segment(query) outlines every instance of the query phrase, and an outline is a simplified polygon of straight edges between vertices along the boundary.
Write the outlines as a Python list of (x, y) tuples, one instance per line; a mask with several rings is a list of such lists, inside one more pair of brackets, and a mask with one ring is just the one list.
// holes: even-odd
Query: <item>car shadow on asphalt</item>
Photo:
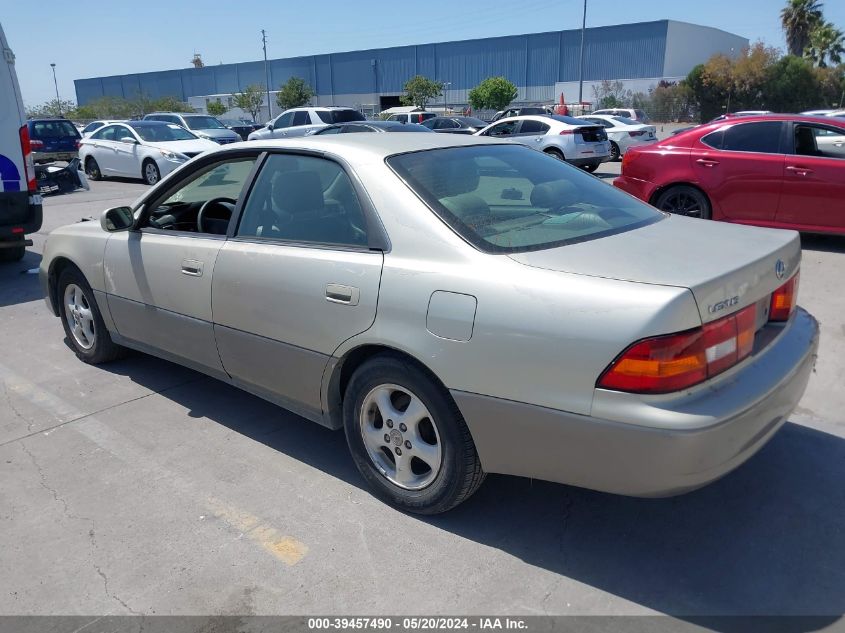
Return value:
[[(845, 606), (845, 439), (788, 422), (767, 446), (739, 469), (711, 485), (683, 496), (664, 499), (636, 499), (521, 478), (491, 474), (473, 498), (444, 515), (415, 518), (466, 539), (506, 552), (529, 564), (591, 586), (657, 612), (673, 615), (715, 630), (749, 630), (738, 620), (706, 620), (706, 616), (739, 615), (831, 615), (821, 621), (824, 626), (839, 619)], [(366, 488), (347, 451), (343, 433), (330, 431), (240, 390), (163, 361), (139, 355), (102, 367), (160, 391), (168, 373), (176, 385), (160, 393), (188, 410), (191, 416), (206, 418), (361, 489)], [(546, 596), (536, 596), (550, 613), (564, 613), (567, 605), (553, 602), (554, 584)], [(778, 623), (777, 630), (815, 630), (805, 619)], [(519, 450), (531, 460), (531, 444), (543, 438), (527, 438)]]
[(27, 271), (40, 267), (41, 255), (31, 250), (27, 250), (21, 261), (0, 263), (0, 307), (4, 307), (34, 301), (43, 297), (39, 282), (38, 275)]
[(801, 240), (802, 250), (827, 252), (834, 253), (845, 253), (845, 236), (813, 234), (801, 234)]

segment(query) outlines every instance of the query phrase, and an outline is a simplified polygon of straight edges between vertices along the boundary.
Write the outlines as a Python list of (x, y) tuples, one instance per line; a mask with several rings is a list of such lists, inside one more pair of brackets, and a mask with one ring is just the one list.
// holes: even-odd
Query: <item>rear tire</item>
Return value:
[(442, 513), (463, 502), (477, 490), (485, 476), (468, 427), (452, 398), (429, 374), (409, 360), (392, 354), (374, 356), (355, 371), (346, 389), (343, 404), (343, 419), (348, 445), (357, 468), (376, 496), (400, 510), (427, 515)]
[(89, 156), (86, 160), (84, 165), (86, 177), (94, 181), (99, 181), (103, 179), (103, 176), (98, 164), (93, 157)]
[(0, 263), (8, 263), (20, 261), (24, 257), (26, 250), (26, 246), (23, 244), (9, 248), (0, 248)]
[(617, 143), (611, 141), (610, 156), (610, 161), (616, 161), (620, 160), (621, 156), (621, 152), (619, 147)]
[(142, 177), (145, 183), (151, 186), (157, 184), (161, 178), (160, 170), (154, 161), (150, 159), (144, 161), (142, 168)]
[(57, 289), (60, 317), (68, 340), (77, 357), (88, 364), (100, 364), (124, 357), (127, 352), (125, 348), (113, 342), (105, 325), (90, 286), (81, 272), (73, 266), (63, 269), (59, 277)]
[(711, 205), (706, 195), (697, 188), (687, 185), (674, 185), (660, 193), (655, 201), (654, 206), (660, 210), (674, 214), (703, 219), (710, 219), (712, 214)]
[(564, 161), (566, 160), (563, 152), (555, 148), (544, 150), (547, 154), (559, 160)]

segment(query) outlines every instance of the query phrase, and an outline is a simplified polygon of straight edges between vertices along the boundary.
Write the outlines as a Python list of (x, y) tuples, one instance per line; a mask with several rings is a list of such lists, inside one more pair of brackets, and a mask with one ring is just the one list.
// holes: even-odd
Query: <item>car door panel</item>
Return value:
[(104, 262), (105, 289), (116, 328), (120, 336), (158, 349), (197, 365), (222, 373), (223, 369), (217, 352), (212, 324), (211, 301), (211, 284), (217, 254), (224, 240), (208, 237), (169, 235), (162, 231), (140, 230), (112, 234), (107, 244)]
[(788, 224), (804, 230), (845, 230), (845, 131), (831, 126), (803, 125), (795, 127), (809, 128), (816, 132), (810, 142), (814, 145), (809, 151), (816, 155), (806, 155), (795, 153), (787, 155), (783, 169), (783, 189), (776, 219), (778, 223)]
[[(141, 169), (140, 162), (137, 155), (139, 150), (139, 144), (123, 142), (118, 139), (113, 143), (115, 167), (115, 170), (124, 176), (137, 178), (141, 176)], [(127, 132), (126, 136), (130, 136)]]
[[(375, 318), (383, 257), (381, 253), (242, 241), (236, 239), (226, 243), (218, 255), (212, 289), (215, 331), (223, 365), (232, 378), (270, 393), (300, 413), (319, 413), (322, 375), (328, 360), (343, 341), (370, 328)], [(351, 289), (349, 301), (333, 295), (333, 285)], [(304, 407), (309, 411), (298, 410), (297, 405)]]

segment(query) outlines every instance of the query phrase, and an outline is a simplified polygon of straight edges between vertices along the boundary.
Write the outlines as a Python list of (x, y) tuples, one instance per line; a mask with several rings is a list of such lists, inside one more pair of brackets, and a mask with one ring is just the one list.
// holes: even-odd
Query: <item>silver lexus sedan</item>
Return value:
[(669, 496), (699, 487), (738, 467), (770, 439), (798, 403), (813, 367), (818, 343), (817, 321), (796, 305), (801, 250), (798, 233), (715, 223), (664, 214), (570, 165), (523, 146), (494, 139), (430, 134), (351, 134), (232, 144), (195, 158), (168, 176), (131, 206), (104, 210), (99, 222), (81, 222), (52, 232), (39, 270), (46, 299), (78, 357), (89, 364), (113, 360), (131, 348), (172, 360), (244, 389), (332, 429), (344, 429), (355, 464), (376, 495), (405, 511), (430, 514), (446, 511), (471, 496), (489, 472), (527, 476), (626, 495)]

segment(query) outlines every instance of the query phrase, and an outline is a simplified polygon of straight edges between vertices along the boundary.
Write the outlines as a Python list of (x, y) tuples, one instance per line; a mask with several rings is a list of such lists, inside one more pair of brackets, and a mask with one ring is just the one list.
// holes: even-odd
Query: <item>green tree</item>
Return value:
[(782, 58), (770, 68), (767, 81), (762, 91), (766, 96), (765, 107), (770, 110), (786, 112), (797, 112), (817, 107), (822, 99), (821, 87), (813, 65), (809, 60), (789, 55)]
[(40, 105), (26, 108), (26, 115), (31, 118), (40, 117), (53, 117), (64, 116), (70, 118), (75, 116), (76, 105), (73, 101), (52, 99)]
[(195, 109), (188, 103), (183, 101), (177, 97), (173, 96), (166, 96), (152, 100), (150, 104), (154, 111), (162, 111), (188, 113), (195, 112)]
[(252, 120), (257, 120), (264, 100), (265, 90), (263, 86), (256, 84), (247, 86), (243, 91), (233, 95), (233, 102), (234, 106), (250, 114)]
[(845, 38), (842, 31), (838, 29), (830, 22), (821, 22), (810, 32), (809, 44), (805, 51), (805, 56), (812, 60), (816, 66), (825, 68), (828, 60), (835, 65), (842, 62), (842, 57), (845, 52)]
[(280, 89), (276, 96), (277, 105), (284, 110), (291, 108), (299, 107), (308, 104), (315, 95), (314, 90), (302, 78), (296, 77), (291, 77)]
[(403, 89), (405, 93), (400, 99), (404, 105), (420, 107), (423, 111), (429, 101), (442, 95), (444, 86), (443, 82), (431, 80), (421, 75), (417, 75), (406, 82)]
[(630, 104), (632, 98), (632, 94), (630, 90), (624, 90), (624, 84), (620, 81), (603, 80), (597, 85), (593, 86), (593, 93), (596, 105), (600, 108), (613, 108), (624, 107)]
[(782, 9), (780, 14), (782, 27), (785, 35), (789, 54), (796, 56), (802, 56), (810, 41), (810, 34), (822, 18), (822, 2), (818, 0), (787, 0), (786, 6)]
[(228, 111), (228, 107), (220, 101), (216, 100), (217, 101), (212, 101), (207, 104), (206, 109), (209, 115), (217, 117), (224, 115)]
[(513, 101), (517, 98), (518, 94), (516, 86), (504, 77), (499, 76), (487, 78), (477, 86), (471, 89), (468, 94), (468, 101), (472, 108), (476, 110), (504, 110)]

